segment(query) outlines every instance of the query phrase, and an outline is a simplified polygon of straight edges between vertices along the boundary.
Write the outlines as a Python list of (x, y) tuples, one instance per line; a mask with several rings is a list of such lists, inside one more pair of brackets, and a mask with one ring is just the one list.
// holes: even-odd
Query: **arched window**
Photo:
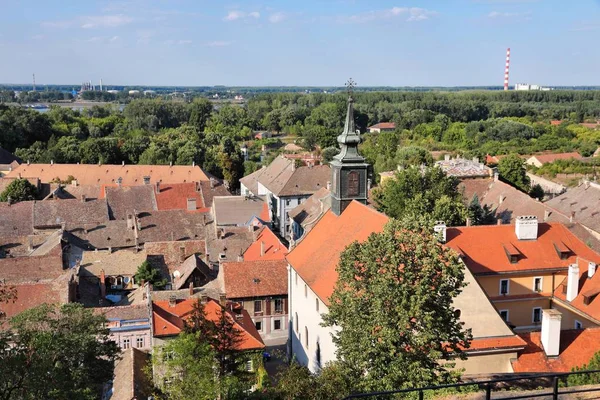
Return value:
[(316, 346), (316, 362), (318, 367), (321, 368), (321, 353), (320, 344), (318, 340), (317, 339)]
[(294, 319), (295, 325), (295, 329), (296, 333), (299, 333), (299, 328), (298, 315), (299, 314), (295, 313), (295, 317)]
[(309, 343), (308, 330), (306, 326), (305, 327), (305, 336), (304, 340), (305, 342), (305, 346), (308, 351), (309, 348)]

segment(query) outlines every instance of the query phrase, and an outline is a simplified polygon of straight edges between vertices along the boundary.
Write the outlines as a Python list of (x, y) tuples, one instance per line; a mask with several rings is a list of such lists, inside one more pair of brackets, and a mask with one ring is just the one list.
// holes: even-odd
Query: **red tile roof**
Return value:
[[(265, 226), (258, 235), (256, 241), (249, 246), (244, 253), (243, 256), (244, 261), (267, 260), (283, 260), (288, 253), (288, 249), (270, 229)], [(261, 255), (261, 243), (263, 243), (262, 247), (265, 253)]]
[(287, 285), (287, 261), (282, 260), (268, 260), (233, 262), (223, 263), (223, 274), (225, 290), (227, 297), (231, 299), (261, 297), (281, 295), (287, 295), (288, 290)]
[(307, 236), (288, 254), (287, 259), (294, 269), (319, 297), (325, 304), (329, 304), (329, 298), (332, 293), (338, 277), (336, 270), (340, 254), (349, 244), (355, 241), (364, 241), (373, 233), (382, 231), (384, 226), (388, 222), (388, 217), (358, 202), (352, 201), (340, 216), (335, 215), (332, 211), (327, 212)]
[[(600, 300), (597, 299), (597, 295), (600, 291), (600, 273), (595, 273), (592, 278), (588, 278), (588, 269), (589, 261), (580, 257), (577, 261), (579, 268), (579, 280), (578, 295), (571, 302), (567, 302), (566, 295), (563, 291), (567, 284), (567, 277), (564, 277), (563, 282), (557, 281), (559, 284), (554, 293), (555, 298), (577, 309), (595, 319), (600, 319)], [(598, 265), (598, 259), (594, 262)]]
[(476, 338), (471, 341), (469, 349), (467, 349), (467, 352), (483, 351), (488, 350), (506, 349), (511, 348), (522, 348), (527, 344), (523, 339), (516, 335), (512, 335), (510, 336), (492, 337)]
[[(452, 248), (466, 255), (464, 261), (474, 274), (499, 273), (506, 273), (533, 270), (567, 268), (569, 264), (576, 262), (578, 256), (600, 263), (600, 255), (591, 250), (563, 225), (559, 223), (538, 223), (538, 240), (517, 240), (514, 225), (500, 225), (447, 228), (447, 245)], [(520, 254), (517, 263), (511, 263), (506, 253), (505, 245), (513, 245)], [(555, 245), (563, 244), (571, 250), (566, 259), (562, 260), (558, 254)]]
[(61, 303), (61, 297), (63, 294), (60, 288), (52, 282), (48, 282), (44, 283), (36, 283), (16, 285), (17, 295), (15, 302), (1, 303), (0, 308), (5, 313), (7, 318), (9, 318), (27, 310), (45, 303), (50, 304), (56, 304)]
[(395, 129), (395, 123), (393, 122), (381, 122), (369, 127), (367, 128), (369, 129)]
[[(160, 337), (178, 335), (183, 330), (185, 319), (189, 317), (193, 309), (193, 305), (198, 299), (192, 298), (184, 300), (177, 300), (175, 306), (171, 307), (168, 301), (154, 301), (152, 305), (153, 309), (152, 317), (153, 321), (154, 337)], [(235, 320), (235, 326), (239, 331), (241, 335), (241, 340), (238, 346), (238, 350), (252, 350), (265, 348), (265, 346), (261, 338), (247, 312), (242, 309), (241, 311), (243, 318), (239, 319), (234, 316), (231, 312), (225, 310), (227, 317)], [(218, 302), (211, 298), (203, 305), (207, 320), (217, 321), (223, 308)]]
[(536, 158), (540, 163), (544, 164), (552, 162), (558, 160), (565, 160), (574, 159), (581, 160), (582, 156), (577, 152), (569, 152), (571, 153), (540, 154), (531, 156)]
[(541, 341), (541, 332), (523, 333), (519, 335), (526, 341), (527, 346), (519, 355), (517, 360), (512, 362), (513, 369), (515, 373), (536, 372), (570, 372), (573, 367), (579, 367), (589, 362), (592, 357), (598, 350), (598, 344), (600, 341), (600, 328), (589, 328), (584, 330), (565, 330), (561, 331), (560, 345), (560, 353), (558, 357), (549, 358), (545, 355)]
[(196, 199), (196, 211), (201, 212), (208, 212), (210, 205), (206, 206), (203, 199), (200, 186), (193, 182), (191, 183), (185, 183), (160, 185), (160, 192), (156, 193), (156, 199), (158, 210), (187, 210), (187, 199), (192, 198)]

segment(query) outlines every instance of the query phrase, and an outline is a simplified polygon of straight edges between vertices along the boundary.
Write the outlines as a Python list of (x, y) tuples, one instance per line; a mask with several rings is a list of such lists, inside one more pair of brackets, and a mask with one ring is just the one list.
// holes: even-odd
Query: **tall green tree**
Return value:
[(525, 162), (518, 154), (513, 153), (505, 157), (501, 158), (498, 164), (498, 173), (503, 180), (515, 187), (527, 193), (530, 191), (530, 180), (526, 172)]
[(382, 233), (373, 234), (363, 243), (353, 242), (342, 252), (337, 269), (339, 276), (330, 300), (329, 313), (323, 316), (325, 326), (340, 327), (332, 337), (337, 349), (337, 356), (350, 377), (355, 377), (358, 391), (378, 391), (445, 383), (452, 381), (458, 376), (450, 370), (454, 359), (466, 357), (463, 348), (468, 348), (471, 335), (458, 318), (452, 301), (464, 288), (464, 266), (455, 252), (441, 244), (436, 236), (428, 229), (415, 230), (395, 220), (390, 220)]
[(0, 195), (0, 202), (6, 202), (10, 199), (12, 202), (16, 202), (28, 200), (34, 200), (37, 195), (37, 188), (26, 179), (18, 178), (9, 183), (5, 189)]
[(60, 306), (45, 304), (23, 312), (10, 320), (10, 330), (0, 333), (0, 399), (98, 399), (103, 385), (113, 378), (114, 364), (119, 352), (117, 344), (109, 339), (105, 316), (96, 315), (91, 309), (86, 309), (80, 304), (71, 303)]
[(213, 110), (212, 104), (209, 100), (202, 98), (197, 98), (189, 105), (190, 113), (188, 124), (194, 126), (201, 132), (205, 130), (207, 122), (209, 119)]
[(139, 266), (134, 277), (137, 283), (142, 281), (147, 282), (153, 285), (154, 287), (159, 289), (164, 287), (167, 283), (167, 279), (163, 278), (161, 272), (146, 260)]
[(496, 220), (495, 213), (490, 208), (487, 204), (482, 206), (476, 193), (469, 204), (468, 209), (469, 218), (471, 218), (472, 225), (488, 225), (495, 224)]
[(424, 214), (430, 215), (434, 219), (443, 220), (449, 225), (459, 225), (463, 224), (468, 214), (457, 188), (458, 182), (454, 177), (448, 176), (439, 168), (435, 167), (422, 169), (415, 166), (410, 167), (397, 171), (394, 178), (388, 180), (379, 188), (374, 191), (374, 199), (378, 210), (393, 218), (400, 218), (406, 215), (418, 216)]

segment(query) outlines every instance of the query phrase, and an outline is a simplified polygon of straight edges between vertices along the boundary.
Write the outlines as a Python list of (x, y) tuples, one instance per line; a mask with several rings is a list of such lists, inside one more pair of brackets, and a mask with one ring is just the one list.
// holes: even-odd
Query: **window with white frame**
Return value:
[(536, 292), (542, 292), (543, 286), (543, 281), (542, 277), (534, 277), (533, 280), (533, 291)]
[(535, 324), (541, 323), (542, 317), (542, 308), (540, 307), (534, 307), (532, 313), (532, 322)]
[(141, 348), (144, 347), (144, 337), (137, 337), (136, 340), (136, 346), (137, 348)]
[(500, 310), (499, 313), (502, 319), (506, 322), (510, 321), (509, 320), (509, 311), (507, 310)]
[(131, 343), (129, 338), (124, 338), (123, 341), (123, 349), (128, 349), (129, 347), (130, 349)]
[(505, 295), (509, 293), (509, 280), (507, 279), (502, 279), (501, 281), (500, 279), (500, 284), (499, 291), (500, 295)]
[(574, 328), (580, 330), (578, 329), (583, 329), (583, 326), (581, 322), (577, 320), (576, 321), (575, 319)]
[(281, 330), (281, 321), (280, 319), (276, 319), (275, 321), (274, 319), (274, 324), (273, 329), (276, 330)]

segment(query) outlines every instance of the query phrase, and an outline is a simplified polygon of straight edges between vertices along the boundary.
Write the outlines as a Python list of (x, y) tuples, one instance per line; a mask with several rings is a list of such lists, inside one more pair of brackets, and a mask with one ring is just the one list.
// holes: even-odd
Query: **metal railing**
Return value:
[[(575, 375), (588, 375), (600, 373), (600, 370), (590, 370), (586, 371), (582, 371), (563, 373), (540, 374), (530, 375), (522, 375), (515, 377), (482, 381), (474, 381), (416, 388), (354, 394), (347, 396), (344, 400), (349, 399), (370, 398), (374, 399), (399, 398), (394, 395), (403, 395), (417, 396), (419, 400), (424, 400), (426, 392), (432, 392), (450, 389), (458, 389), (477, 386), (480, 392), (484, 392), (486, 400), (493, 399), (492, 395), (496, 387), (516, 387), (509, 385), (500, 385), (518, 381), (525, 382), (532, 382), (544, 380), (547, 386), (539, 390), (540, 384), (534, 389), (521, 389), (512, 396), (505, 390), (502, 391), (502, 396), (497, 399), (508, 400), (527, 399), (551, 396), (553, 400), (558, 400), (560, 394), (561, 395), (596, 392), (600, 391), (600, 379), (594, 387), (580, 387), (573, 389), (560, 385), (561, 381), (565, 383), (568, 376)], [(531, 391), (527, 395), (522, 393), (526, 391)], [(449, 394), (444, 392), (443, 397)], [(456, 394), (460, 394), (459, 390)]]

